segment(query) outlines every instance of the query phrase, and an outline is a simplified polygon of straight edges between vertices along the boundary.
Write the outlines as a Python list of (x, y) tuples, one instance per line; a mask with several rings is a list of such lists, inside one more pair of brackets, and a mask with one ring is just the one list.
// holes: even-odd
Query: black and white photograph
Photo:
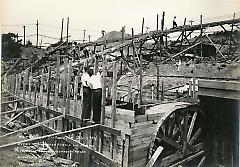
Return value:
[(0, 139), (0, 167), (239, 167), (240, 65), (240, 0), (0, 0), (0, 28), (1, 82)]

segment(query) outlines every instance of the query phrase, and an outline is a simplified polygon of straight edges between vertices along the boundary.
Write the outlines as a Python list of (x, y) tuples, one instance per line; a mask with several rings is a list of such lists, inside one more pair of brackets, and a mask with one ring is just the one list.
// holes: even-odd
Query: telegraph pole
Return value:
[(83, 44), (85, 41), (85, 34), (86, 30), (82, 30), (84, 31), (83, 36)]
[(62, 18), (62, 22), (61, 31), (61, 35), (60, 40), (62, 43), (63, 38), (62, 40), (63, 36), (63, 30), (64, 22), (64, 18)]
[(67, 19), (67, 35), (66, 39), (67, 37), (66, 44), (66, 55), (68, 51), (68, 38), (69, 24), (69, 16)]
[(88, 35), (89, 42), (92, 42), (90, 41), (91, 35)]
[(36, 47), (38, 47), (38, 39), (39, 35), (38, 30), (38, 26), (39, 24), (37, 19), (37, 25), (36, 23), (37, 28), (37, 32), (36, 36), (37, 34)]
[(23, 26), (24, 32), (24, 38), (23, 43), (25, 47), (25, 30), (26, 26), (25, 25)]

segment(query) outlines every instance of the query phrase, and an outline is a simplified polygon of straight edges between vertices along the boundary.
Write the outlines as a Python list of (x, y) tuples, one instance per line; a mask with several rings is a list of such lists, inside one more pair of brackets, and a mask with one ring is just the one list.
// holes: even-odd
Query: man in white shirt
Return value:
[(102, 92), (102, 80), (101, 76), (99, 72), (98, 72), (94, 75), (92, 75), (88, 81), (88, 84), (92, 90), (92, 100), (93, 116), (93, 121), (96, 123), (100, 123), (101, 113), (101, 108)]
[(82, 74), (81, 79), (83, 90), (82, 88), (83, 92), (82, 114), (81, 118), (84, 119), (90, 119), (91, 113), (91, 105), (92, 93), (90, 88), (88, 84), (88, 80), (90, 79), (89, 71), (88, 67), (84, 67), (83, 76)]

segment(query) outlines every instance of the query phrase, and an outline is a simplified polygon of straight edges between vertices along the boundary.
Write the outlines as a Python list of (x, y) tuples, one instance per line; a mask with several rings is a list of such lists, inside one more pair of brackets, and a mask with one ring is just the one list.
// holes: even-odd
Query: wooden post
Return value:
[(152, 84), (151, 89), (151, 99), (154, 100), (154, 84)]
[(128, 82), (128, 90), (127, 101), (130, 102), (131, 102), (132, 97), (131, 96), (131, 85), (132, 81), (130, 79)]
[(110, 127), (114, 128), (115, 127), (116, 117), (116, 106), (117, 90), (117, 61), (115, 61), (113, 67), (113, 80), (112, 95), (112, 104), (111, 108), (112, 114), (111, 113), (112, 117), (112, 126)]
[(67, 31), (66, 44), (66, 56), (68, 52), (68, 35), (69, 31), (68, 33), (69, 29), (69, 16), (67, 19)]
[(67, 97), (66, 102), (66, 114), (69, 114), (70, 112), (70, 102), (71, 88), (71, 81), (72, 77), (71, 79), (72, 73), (72, 60), (69, 60), (68, 67), (68, 71), (67, 86), (67, 95), (66, 99)]
[(162, 79), (162, 83), (161, 96), (161, 101), (164, 101), (164, 83)]
[(135, 52), (134, 39), (134, 30), (132, 27), (132, 42), (133, 56), (134, 69), (134, 73), (136, 70), (136, 65)]
[(25, 25), (23, 26), (24, 32), (24, 37), (23, 44), (25, 47), (26, 42), (25, 44), (26, 41), (25, 36), (26, 36), (25, 34), (25, 30), (26, 26)]
[(64, 18), (62, 18), (62, 22), (61, 31), (61, 35), (60, 40), (62, 43), (63, 37), (63, 30)]
[(60, 74), (60, 70), (59, 72), (60, 66), (60, 57), (57, 57), (56, 66), (56, 70), (55, 68), (56, 72), (55, 85), (55, 96), (54, 100), (55, 98), (54, 103), (54, 107), (57, 108), (58, 107), (59, 97), (58, 98), (59, 88)]
[(37, 28), (37, 32), (36, 37), (37, 37), (36, 42), (36, 47), (38, 47), (38, 39), (39, 35), (38, 32), (39, 34), (38, 30), (38, 26), (39, 24), (37, 19), (37, 25), (36, 23)]
[(36, 100), (37, 92), (38, 84), (37, 80), (34, 80), (34, 94), (33, 103), (36, 104)]
[(43, 87), (44, 83), (43, 85), (44, 79), (44, 70), (43, 68), (41, 74), (40, 87), (40, 105), (43, 105)]
[(28, 90), (28, 97), (29, 101), (32, 101), (31, 92), (33, 90), (31, 90), (33, 78), (31, 74), (29, 76), (29, 83), (28, 87), (29, 85)]
[(65, 115), (66, 107), (66, 100), (67, 94), (66, 89), (67, 85), (68, 73), (67, 74), (68, 70), (67, 72), (68, 66), (68, 59), (66, 58), (64, 58), (64, 77), (62, 86), (63, 90), (63, 99), (64, 113)]
[(200, 15), (200, 32), (201, 30), (200, 34), (201, 38), (200, 37), (201, 41), (200, 47), (201, 46), (200, 54), (201, 60), (203, 56), (202, 53), (203, 55), (202, 48), (203, 50), (202, 39), (203, 32), (202, 25), (202, 15)]
[(28, 80), (28, 76), (29, 70), (28, 69), (24, 72), (24, 76), (23, 87), (23, 98), (25, 99), (26, 92), (26, 88)]
[[(140, 43), (140, 56), (139, 54), (140, 58), (140, 82), (139, 80), (140, 84), (139, 82), (140, 88), (139, 96), (140, 94), (139, 99), (139, 107), (141, 107), (142, 103), (142, 97), (143, 85), (142, 84), (143, 78), (142, 71), (143, 73), (142, 60), (142, 46)], [(144, 27), (144, 19), (143, 17), (142, 24), (142, 33), (143, 35)]]
[(194, 65), (193, 74), (193, 97), (195, 100), (196, 96), (196, 68)]
[(77, 102), (78, 88), (78, 84), (79, 76), (75, 76), (74, 79), (74, 111), (73, 115), (76, 117), (79, 117), (80, 115), (81, 114), (76, 111), (78, 111), (77, 108), (78, 100)]
[(50, 98), (51, 86), (51, 68), (49, 65), (48, 69), (47, 82), (47, 104), (45, 105), (49, 106), (50, 102)]
[(105, 55), (102, 55), (103, 59), (102, 68), (103, 68), (102, 81), (102, 104), (101, 108), (102, 106), (101, 111), (101, 124), (103, 124), (104, 126), (105, 122), (105, 112), (106, 96), (106, 67), (107, 63), (106, 65), (107, 62), (105, 58)]

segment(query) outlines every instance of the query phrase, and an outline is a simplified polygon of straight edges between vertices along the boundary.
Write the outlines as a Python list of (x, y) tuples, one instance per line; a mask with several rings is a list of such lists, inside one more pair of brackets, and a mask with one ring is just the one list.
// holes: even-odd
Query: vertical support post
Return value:
[(67, 19), (67, 31), (66, 44), (66, 56), (68, 52), (68, 40), (69, 26), (69, 16)]
[[(139, 82), (140, 88), (139, 96), (140, 94), (139, 99), (139, 107), (141, 107), (142, 103), (142, 99), (143, 85), (142, 84), (143, 78), (142, 71), (143, 73), (142, 60), (142, 44), (140, 44), (140, 56), (139, 54), (140, 58), (140, 82), (139, 80), (140, 84)], [(142, 24), (142, 33), (143, 35), (144, 27), (144, 19), (143, 17)]]
[(117, 90), (117, 61), (115, 61), (113, 67), (113, 80), (112, 95), (112, 104), (111, 108), (112, 114), (111, 113), (112, 117), (112, 126), (110, 127), (114, 128), (115, 127), (116, 117), (116, 106)]
[(193, 74), (193, 97), (195, 100), (196, 96), (196, 68), (194, 65)]
[(130, 102), (131, 102), (132, 97), (131, 96), (131, 85), (132, 81), (130, 79), (128, 82), (128, 90), (127, 101)]
[(62, 18), (61, 33), (60, 39), (61, 43), (63, 40), (63, 30), (64, 22), (64, 18)]
[(102, 104), (101, 108), (102, 106), (101, 111), (101, 124), (104, 125), (105, 123), (105, 112), (106, 96), (106, 62), (107, 64), (105, 57), (105, 55), (102, 55), (103, 59), (102, 68), (103, 68), (102, 81)]
[(43, 85), (44, 79), (44, 70), (43, 68), (41, 74), (40, 87), (40, 105), (43, 105), (43, 87), (44, 83)]
[(82, 30), (84, 31), (83, 36), (83, 44), (85, 41), (86, 30)]
[(203, 50), (202, 39), (203, 32), (202, 23), (202, 15), (200, 15), (200, 32), (201, 30), (200, 35), (201, 39), (200, 37), (201, 41), (200, 48), (201, 46), (200, 54), (201, 60), (203, 56), (202, 48)]
[(40, 30), (38, 28), (39, 24), (37, 19), (37, 25), (36, 23), (37, 28), (37, 32), (36, 37), (37, 37), (36, 42), (36, 47), (38, 47), (38, 40), (39, 34), (38, 30)]
[(60, 70), (59, 72), (60, 66), (60, 57), (57, 57), (56, 66), (56, 70), (55, 68), (56, 72), (55, 85), (55, 96), (54, 100), (55, 98), (54, 103), (54, 107), (57, 108), (58, 107), (59, 97), (58, 98), (59, 88), (60, 74)]
[(29, 70), (27, 69), (24, 74), (23, 88), (23, 98), (25, 99), (26, 92), (26, 88), (28, 80), (28, 76)]
[(36, 103), (36, 98), (37, 92), (38, 84), (37, 80), (34, 80), (34, 96), (33, 101), (35, 105)]
[(26, 37), (25, 30), (26, 26), (24, 25), (23, 27), (24, 31), (23, 29), (24, 33), (24, 38), (23, 43), (24, 47), (26, 43), (24, 42), (26, 42), (25, 35)]
[(78, 88), (78, 84), (79, 76), (75, 76), (74, 79), (74, 111), (73, 115), (76, 117), (80, 116), (80, 113), (77, 113), (77, 102), (78, 104), (77, 100)]
[(72, 77), (71, 79), (72, 73), (72, 60), (69, 60), (68, 68), (68, 72), (67, 85), (67, 92), (66, 107), (66, 114), (69, 114), (70, 112), (70, 102), (71, 88), (71, 83)]
[(66, 102), (67, 92), (66, 91), (67, 83), (68, 73), (67, 75), (68, 70), (67, 72), (68, 65), (68, 61), (67, 58), (64, 58), (64, 77), (62, 86), (63, 92), (63, 99), (64, 113), (65, 115), (66, 107)]
[(28, 97), (29, 101), (32, 101), (31, 93), (32, 89), (31, 91), (33, 77), (31, 76), (33, 75), (29, 74), (29, 83), (28, 87), (29, 85), (28, 90)]
[(164, 83), (162, 79), (162, 83), (161, 94), (161, 101), (164, 101)]
[(134, 39), (134, 30), (132, 27), (132, 42), (133, 56), (134, 70), (135, 73), (136, 65), (135, 52)]
[(47, 104), (45, 105), (49, 106), (50, 102), (50, 98), (51, 86), (51, 68), (49, 65), (48, 70), (47, 83), (47, 103), (46, 101)]

